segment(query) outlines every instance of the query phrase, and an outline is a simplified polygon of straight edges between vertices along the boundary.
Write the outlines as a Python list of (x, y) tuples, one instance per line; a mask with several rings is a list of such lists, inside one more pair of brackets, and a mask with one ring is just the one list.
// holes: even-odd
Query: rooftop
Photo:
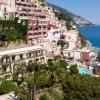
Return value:
[(84, 59), (89, 59), (89, 53), (87, 52), (82, 52), (82, 55)]
[(6, 55), (10, 54), (8, 55), (12, 54), (15, 54), (16, 53), (29, 51), (35, 50), (39, 50), (43, 49), (42, 46), (30, 46), (32, 47), (27, 47), (14, 49), (3, 51), (0, 52), (0, 56)]

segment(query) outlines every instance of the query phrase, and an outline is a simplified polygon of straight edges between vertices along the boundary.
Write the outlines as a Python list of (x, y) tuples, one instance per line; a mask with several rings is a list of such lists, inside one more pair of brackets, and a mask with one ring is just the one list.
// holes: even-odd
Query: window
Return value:
[(41, 56), (43, 53), (43, 51), (38, 51), (38, 52)]
[(20, 59), (23, 59), (23, 54), (20, 54)]
[(36, 58), (36, 62), (39, 62), (39, 58)]
[(15, 55), (12, 56), (12, 61), (15, 61)]
[(38, 55), (37, 51), (36, 53), (36, 57)]
[(28, 54), (29, 59), (31, 56), (32, 56), (30, 51)]
[(22, 0), (20, 1), (25, 2), (25, 0)]
[(43, 56), (41, 59), (40, 57), (41, 63), (43, 63), (45, 58)]

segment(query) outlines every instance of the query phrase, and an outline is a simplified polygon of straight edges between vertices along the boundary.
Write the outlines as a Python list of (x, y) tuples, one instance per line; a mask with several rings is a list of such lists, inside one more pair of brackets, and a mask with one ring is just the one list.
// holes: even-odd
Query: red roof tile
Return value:
[(82, 52), (82, 57), (85, 59), (89, 59), (89, 53), (87, 52)]

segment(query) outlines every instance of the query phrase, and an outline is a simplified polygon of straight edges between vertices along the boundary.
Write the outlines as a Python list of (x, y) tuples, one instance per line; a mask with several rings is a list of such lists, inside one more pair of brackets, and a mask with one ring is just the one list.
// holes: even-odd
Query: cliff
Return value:
[(90, 26), (94, 25), (94, 24), (84, 18), (81, 17), (72, 13), (65, 9), (55, 5), (48, 3), (49, 6), (51, 6), (56, 10), (58, 10), (63, 13), (68, 17), (70, 18), (68, 19), (72, 19), (75, 23), (76, 25), (81, 27), (86, 26)]

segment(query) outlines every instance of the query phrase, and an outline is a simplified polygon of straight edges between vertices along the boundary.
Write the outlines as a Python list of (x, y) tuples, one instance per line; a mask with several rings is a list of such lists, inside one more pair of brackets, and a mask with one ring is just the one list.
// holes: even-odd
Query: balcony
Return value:
[(30, 25), (28, 26), (32, 26), (32, 22), (27, 23)]
[(28, 33), (33, 33), (33, 30), (28, 30)]
[(26, 2), (21, 2), (23, 1), (19, 2), (24, 5), (28, 5), (27, 4)]
[(43, 32), (47, 32), (47, 29), (38, 29), (33, 31), (35, 33)]
[(28, 14), (33, 15), (34, 13), (30, 11), (28, 11)]
[(28, 35), (28, 39), (33, 39), (33, 36), (32, 35)]
[(27, 12), (23, 10), (22, 12), (22, 10), (17, 13), (22, 14), (27, 14)]
[(41, 32), (41, 30), (34, 30), (33, 33), (37, 33)]
[(32, 36), (35, 38), (39, 38), (39, 35), (38, 34), (36, 35)]
[(21, 1), (16, 0), (16, 3), (20, 3)]
[(24, 19), (29, 19), (29, 17), (27, 16), (19, 16), (19, 19), (23, 20)]

